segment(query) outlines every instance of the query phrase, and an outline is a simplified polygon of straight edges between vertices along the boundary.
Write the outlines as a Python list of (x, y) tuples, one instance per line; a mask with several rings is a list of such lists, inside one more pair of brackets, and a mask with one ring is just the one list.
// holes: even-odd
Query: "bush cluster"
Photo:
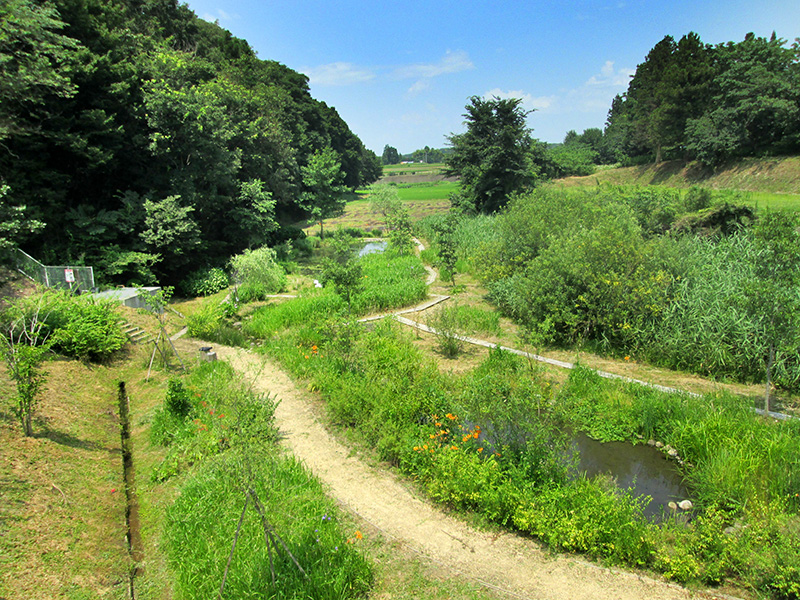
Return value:
[(224, 270), (215, 267), (213, 268), (206, 268), (197, 270), (192, 273), (181, 282), (180, 287), (181, 291), (188, 297), (209, 296), (226, 288), (229, 284), (229, 279)]
[(4, 312), (2, 320), (6, 325), (22, 317), (29, 321), (34, 313), (38, 313), (38, 320), (44, 323), (42, 338), (47, 337), (53, 350), (64, 355), (84, 360), (99, 361), (107, 360), (122, 348), (128, 340), (121, 328), (120, 319), (114, 309), (116, 305), (111, 302), (98, 301), (90, 296), (73, 296), (65, 292), (47, 290), (16, 302)]
[(285, 288), (287, 280), (285, 270), (278, 264), (276, 251), (268, 247), (262, 247), (255, 250), (247, 250), (242, 254), (235, 256), (231, 259), (231, 265), (237, 285), (237, 295), (239, 301), (246, 302), (265, 299), (267, 295), (279, 292)]
[[(473, 259), (499, 310), (524, 325), (534, 343), (561, 345), (587, 344), (590, 348), (617, 355), (637, 355), (661, 366), (747, 382), (763, 380), (766, 370), (765, 332), (775, 330), (759, 287), (774, 282), (763, 275), (765, 251), (758, 239), (759, 226), (748, 230), (749, 219), (739, 210), (717, 210), (716, 199), (708, 190), (692, 189), (685, 193), (672, 189), (601, 187), (590, 191), (545, 188), (530, 196), (516, 198), (490, 229), (500, 233), (475, 252)], [(795, 390), (800, 383), (797, 336), (786, 335), (777, 341), (773, 378), (779, 385)], [(787, 271), (800, 259), (795, 240), (772, 241), (777, 248), (785, 247)], [(688, 227), (686, 215), (711, 215), (693, 221), (706, 223), (708, 235), (700, 235), (694, 226)], [(787, 306), (782, 312), (795, 312)]]

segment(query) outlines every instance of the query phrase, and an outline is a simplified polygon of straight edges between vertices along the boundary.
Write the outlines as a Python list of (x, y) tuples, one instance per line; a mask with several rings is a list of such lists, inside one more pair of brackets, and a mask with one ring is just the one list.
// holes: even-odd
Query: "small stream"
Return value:
[(581, 433), (573, 434), (570, 450), (580, 452), (576, 470), (590, 477), (603, 473), (608, 474), (615, 478), (618, 486), (622, 489), (632, 488), (636, 496), (649, 496), (653, 498), (644, 511), (646, 516), (651, 519), (658, 519), (669, 511), (667, 504), (671, 501), (677, 502), (690, 498), (690, 494), (676, 465), (665, 457), (663, 453), (649, 445), (634, 445), (623, 442), (611, 442), (601, 443)]

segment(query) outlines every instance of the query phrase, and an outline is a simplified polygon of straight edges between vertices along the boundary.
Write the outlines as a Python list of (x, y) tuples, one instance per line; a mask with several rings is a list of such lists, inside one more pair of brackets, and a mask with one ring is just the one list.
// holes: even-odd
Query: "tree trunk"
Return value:
[(32, 411), (29, 410), (25, 412), (23, 419), (24, 423), (24, 431), (26, 437), (33, 437), (32, 422)]

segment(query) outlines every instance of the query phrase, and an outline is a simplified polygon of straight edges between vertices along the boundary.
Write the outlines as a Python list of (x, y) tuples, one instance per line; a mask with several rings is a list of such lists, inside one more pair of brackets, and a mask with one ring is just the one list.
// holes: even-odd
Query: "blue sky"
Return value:
[(537, 109), (527, 119), (535, 137), (548, 142), (561, 142), (567, 130), (603, 126), (613, 96), (626, 90), (629, 77), (650, 49), (667, 34), (677, 39), (694, 30), (706, 44), (742, 40), (748, 31), (767, 38), (773, 32), (790, 42), (800, 35), (800, 0), (687, 0), (653, 1), (641, 0), (515, 1), (443, 0), (388, 2), (293, 0), (191, 0), (187, 4), (201, 18), (217, 22), (236, 36), (247, 40), (262, 59), (275, 60), (309, 76), (312, 96), (334, 107), (367, 147), (380, 154), (387, 143), (405, 154), (423, 146), (444, 147), (447, 134), (464, 132), (463, 111), (471, 96), (520, 97), (526, 109)]

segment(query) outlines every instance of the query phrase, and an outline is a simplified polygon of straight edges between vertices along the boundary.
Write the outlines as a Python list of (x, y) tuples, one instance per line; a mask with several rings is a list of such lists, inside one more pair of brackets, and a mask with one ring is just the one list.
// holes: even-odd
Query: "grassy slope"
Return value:
[(57, 359), (46, 364), (49, 379), (35, 419), (34, 438), (23, 438), (18, 422), (11, 416), (10, 403), (16, 388), (7, 380), (4, 368), (0, 376), (0, 388), (4, 400), (0, 406), (0, 587), (0, 597), (9, 599), (68, 598), (118, 598), (127, 585), (127, 574), (130, 567), (125, 541), (125, 501), (117, 408), (116, 381), (125, 371), (120, 363), (105, 366), (87, 365), (75, 360)]
[(757, 159), (750, 159), (719, 169), (715, 172), (700, 169), (693, 163), (688, 164), (678, 161), (671, 161), (655, 165), (651, 164), (632, 167), (600, 170), (591, 176), (566, 178), (558, 181), (558, 185), (567, 186), (592, 186), (603, 183), (615, 184), (660, 185), (679, 188), (686, 188), (695, 185), (717, 189), (736, 190), (765, 194), (781, 194), (800, 195), (800, 156), (792, 157)]

